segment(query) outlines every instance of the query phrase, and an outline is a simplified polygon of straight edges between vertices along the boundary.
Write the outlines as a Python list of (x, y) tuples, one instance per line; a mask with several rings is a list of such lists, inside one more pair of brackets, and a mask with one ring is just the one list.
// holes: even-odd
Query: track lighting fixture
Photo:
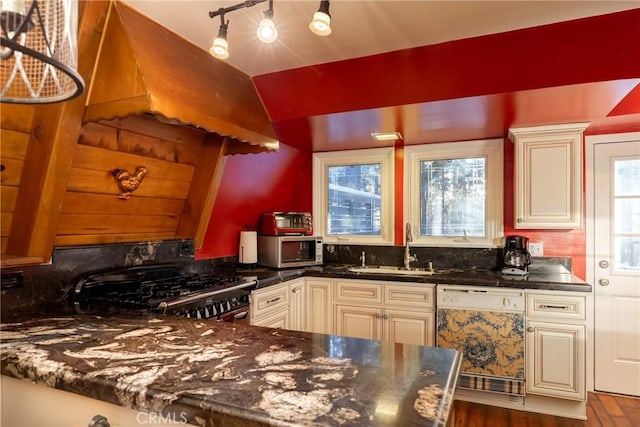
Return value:
[(264, 12), (264, 18), (260, 22), (257, 31), (257, 35), (260, 40), (265, 43), (271, 43), (277, 39), (278, 33), (275, 24), (273, 20), (273, 0), (269, 0), (269, 9)]
[(331, 28), (330, 23), (331, 17), (329, 13), (329, 0), (321, 0), (320, 5), (318, 11), (314, 13), (313, 18), (309, 26), (310, 30), (314, 33), (321, 36), (327, 36), (331, 34)]
[(211, 47), (209, 51), (211, 55), (217, 58), (221, 59), (225, 59), (229, 57), (228, 43), (226, 39), (227, 35), (228, 27), (228, 20), (225, 24), (224, 13), (220, 13), (221, 21), (218, 34), (214, 40)]
[[(224, 14), (240, 9), (254, 6), (268, 0), (246, 0), (243, 3), (209, 12), (209, 17), (213, 19), (217, 16), (221, 16), (221, 23), (217, 37), (215, 38), (209, 51), (214, 56), (221, 59), (225, 59), (229, 57), (229, 46), (227, 40), (228, 25), (229, 21), (224, 21)], [(272, 43), (278, 38), (278, 32), (273, 17), (274, 15), (273, 0), (269, 0), (269, 8), (264, 13), (264, 17), (260, 22), (257, 31), (257, 35), (258, 39), (265, 43)], [(329, 0), (321, 0), (319, 10), (314, 13), (312, 22), (308, 25), (312, 32), (318, 35), (326, 36), (331, 33), (329, 9)]]

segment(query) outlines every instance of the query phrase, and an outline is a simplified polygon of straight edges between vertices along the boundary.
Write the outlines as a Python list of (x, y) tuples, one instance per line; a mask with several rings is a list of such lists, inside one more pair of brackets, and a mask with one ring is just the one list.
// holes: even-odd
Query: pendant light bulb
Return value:
[(309, 26), (310, 30), (315, 34), (321, 36), (327, 36), (331, 34), (331, 27), (330, 25), (331, 17), (329, 13), (329, 0), (321, 0), (319, 9), (314, 13), (313, 18)]
[(229, 56), (228, 43), (225, 38), (216, 37), (214, 40), (212, 45), (210, 49), (210, 53), (215, 57), (221, 59), (227, 59)]
[(209, 50), (210, 54), (215, 57), (221, 59), (227, 59), (229, 56), (229, 46), (227, 40), (226, 41), (228, 26), (228, 20), (225, 24), (223, 15), (221, 15), (221, 20), (222, 20), (217, 37), (214, 39), (211, 47)]
[(273, 11), (271, 1), (270, 3), (270, 7), (265, 13), (264, 18), (260, 22), (257, 31), (257, 36), (259, 40), (265, 43), (271, 43), (275, 41), (278, 37), (278, 33), (277, 29), (273, 20)]

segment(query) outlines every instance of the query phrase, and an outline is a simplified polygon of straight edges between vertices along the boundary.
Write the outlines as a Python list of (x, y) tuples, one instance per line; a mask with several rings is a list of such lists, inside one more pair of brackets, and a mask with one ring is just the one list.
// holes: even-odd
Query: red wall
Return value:
[[(312, 160), (310, 152), (301, 151), (281, 143), (279, 152), (231, 156), (227, 158), (220, 187), (202, 249), (196, 251), (196, 259), (237, 256), (239, 232), (245, 228), (256, 229), (261, 212), (286, 210), (295, 211), (312, 211)], [(531, 242), (543, 242), (545, 257), (572, 257), (573, 274), (586, 279), (586, 246), (585, 219), (581, 228), (568, 230), (522, 230), (513, 228), (513, 169), (514, 145), (505, 139), (504, 150), (504, 235), (516, 234), (528, 237)], [(396, 245), (402, 245), (403, 221), (402, 186), (403, 148), (396, 147), (395, 199), (396, 233)], [(619, 130), (625, 132), (634, 130), (627, 128)]]
[[(580, 84), (638, 77), (639, 60), (636, 29), (640, 10), (618, 13), (394, 52), (388, 55), (380, 55), (257, 76), (253, 79), (281, 141), (280, 152), (229, 157), (202, 248), (195, 253), (198, 258), (237, 256), (239, 232), (247, 227), (255, 229), (261, 212), (279, 210), (312, 211), (311, 153), (313, 146), (309, 117), (347, 111), (356, 111), (387, 106), (516, 92), (542, 88), (575, 86)], [(554, 122), (591, 121), (586, 134), (626, 132), (640, 130), (638, 105), (640, 90), (639, 84), (621, 103), (615, 90), (604, 101), (620, 103), (604, 118), (590, 113), (587, 119), (575, 120), (580, 97), (573, 99), (570, 106), (557, 102), (544, 102), (539, 117), (533, 114), (527, 103), (517, 113), (511, 109), (496, 110), (505, 117), (501, 129), (481, 138), (504, 135), (517, 114), (529, 126)], [(571, 256), (574, 274), (584, 279), (586, 244), (585, 227), (569, 230), (517, 230), (513, 229), (513, 145), (505, 140), (504, 233), (524, 235), (534, 242), (543, 242), (545, 256)], [(403, 232), (403, 149), (401, 144), (396, 148), (395, 245), (401, 245)], [(513, 72), (513, 64), (527, 64), (520, 72)], [(422, 81), (439, 81), (439, 85), (423, 85)], [(303, 87), (307, 94), (301, 98), (298, 89)], [(545, 61), (530, 61), (539, 57)], [(390, 62), (394, 71), (389, 73)]]
[[(638, 40), (638, 23), (640, 19), (640, 8), (627, 11), (453, 41), (358, 58), (303, 67), (257, 76), (252, 79), (274, 123), (334, 113), (470, 97), (597, 82), (637, 78), (640, 67), (640, 44)], [(554, 110), (556, 106), (551, 102), (545, 107)]]
[(221, 182), (202, 247), (196, 251), (196, 259), (238, 256), (239, 234), (241, 230), (249, 229), (256, 230), (260, 216), (263, 212), (276, 211), (312, 211), (312, 198), (311, 194), (312, 178), (311, 155), (281, 143), (278, 152), (227, 156)]
[[(196, 258), (211, 258), (227, 256), (237, 256), (239, 232), (247, 226), (251, 229), (256, 229), (260, 213), (269, 211), (290, 210), (312, 211), (312, 200), (311, 195), (312, 179), (311, 155), (281, 143), (279, 152), (271, 153), (229, 156), (225, 165), (223, 176), (218, 194), (202, 249), (196, 252)], [(531, 242), (543, 242), (545, 256), (572, 257), (573, 272), (581, 278), (585, 278), (585, 228), (569, 230), (517, 230), (513, 228), (513, 164), (514, 146), (505, 140), (504, 155), (505, 159), (504, 170), (505, 181), (504, 190), (504, 229), (505, 235), (515, 234), (527, 236)], [(396, 147), (396, 184), (395, 217), (396, 245), (402, 245), (403, 224), (402, 187), (402, 179), (403, 151), (402, 147)]]

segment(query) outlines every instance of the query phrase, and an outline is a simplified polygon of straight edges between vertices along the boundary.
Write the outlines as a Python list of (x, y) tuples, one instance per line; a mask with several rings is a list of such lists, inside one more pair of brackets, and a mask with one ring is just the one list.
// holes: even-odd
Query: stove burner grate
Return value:
[(248, 310), (250, 290), (256, 285), (256, 279), (239, 276), (229, 276), (210, 274), (187, 274), (175, 266), (142, 266), (108, 272), (95, 273), (82, 278), (75, 286), (74, 301), (77, 311), (83, 312), (90, 308), (104, 308), (108, 307), (127, 308), (137, 308), (156, 313), (174, 316), (203, 319), (221, 319), (226, 315), (242, 310), (246, 313)]

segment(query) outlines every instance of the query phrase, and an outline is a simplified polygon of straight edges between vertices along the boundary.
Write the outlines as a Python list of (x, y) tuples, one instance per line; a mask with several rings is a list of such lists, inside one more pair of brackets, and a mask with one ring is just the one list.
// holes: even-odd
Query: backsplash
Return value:
[[(417, 260), (410, 264), (415, 267), (428, 267), (430, 261), (434, 269), (445, 268), (474, 269), (501, 269), (503, 264), (502, 248), (464, 248), (442, 247), (411, 247), (411, 255), (417, 255)], [(386, 265), (403, 266), (404, 247), (398, 246), (341, 245), (326, 244), (323, 251), (324, 263), (349, 264), (361, 265), (361, 253), (365, 252), (365, 265)], [(533, 257), (533, 263), (559, 264), (571, 271), (571, 257)]]
[(215, 270), (219, 264), (236, 261), (224, 258), (194, 261), (194, 244), (192, 240), (170, 240), (133, 243), (108, 244), (54, 248), (51, 264), (6, 268), (2, 269), (2, 287), (0, 292), (2, 299), (1, 313), (5, 314), (15, 311), (27, 311), (32, 309), (52, 306), (52, 309), (66, 304), (69, 298), (69, 293), (83, 274), (92, 271), (125, 267), (154, 263), (184, 263), (187, 268), (200, 271), (208, 271)]
[[(215, 273), (238, 268), (238, 257), (230, 257), (194, 260), (194, 245), (192, 240), (171, 240), (133, 243), (109, 244), (54, 248), (52, 264), (8, 268), (2, 268), (2, 286), (0, 291), (2, 302), (0, 314), (4, 315), (20, 312), (48, 309), (55, 312), (68, 305), (70, 293), (81, 276), (86, 272), (155, 263), (181, 263), (191, 273)], [(498, 248), (478, 249), (472, 248), (418, 247), (411, 247), (411, 253), (417, 255), (417, 260), (411, 264), (418, 267), (427, 267), (430, 261), (435, 268), (496, 269), (502, 266), (502, 250)], [(366, 265), (403, 265), (404, 247), (388, 246), (334, 245), (326, 244), (323, 253), (325, 264), (343, 264), (360, 265), (362, 252), (364, 252)], [(560, 264), (571, 271), (571, 258), (534, 258), (534, 263)]]

